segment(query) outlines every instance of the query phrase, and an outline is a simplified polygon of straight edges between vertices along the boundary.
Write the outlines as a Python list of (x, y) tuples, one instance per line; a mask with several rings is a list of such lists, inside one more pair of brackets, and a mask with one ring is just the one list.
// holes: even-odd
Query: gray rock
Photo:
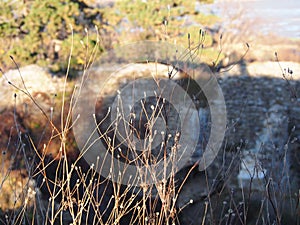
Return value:
[[(51, 75), (47, 69), (40, 67), (36, 65), (30, 65), (20, 68), (20, 71), (16, 70), (18, 69), (10, 70), (3, 75), (0, 79), (0, 83), (1, 87), (0, 92), (1, 99), (0, 106), (0, 111), (15, 105), (24, 104), (25, 102), (29, 102), (30, 98), (25, 93), (32, 95), (30, 96), (39, 95), (46, 95), (50, 97), (50, 98), (59, 93), (62, 92), (64, 83), (62, 78), (58, 78)], [(46, 106), (44, 101), (39, 102), (42, 106), (48, 107), (43, 109), (47, 111), (51, 108)], [(14, 94), (16, 94), (16, 98), (14, 98)]]

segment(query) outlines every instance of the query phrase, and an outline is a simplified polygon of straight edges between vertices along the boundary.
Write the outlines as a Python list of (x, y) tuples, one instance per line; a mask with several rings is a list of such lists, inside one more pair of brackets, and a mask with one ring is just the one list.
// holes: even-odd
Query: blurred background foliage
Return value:
[[(34, 63), (48, 67), (54, 72), (61, 72), (66, 70), (72, 42), (72, 26), (73, 30), (73, 45), (72, 70), (82, 70), (84, 62), (87, 58), (87, 45), (90, 50), (96, 45), (97, 32), (94, 26), (97, 26), (102, 40), (98, 48), (101, 52), (123, 43), (144, 40), (161, 40), (174, 41), (185, 46), (188, 44), (187, 33), (191, 33), (191, 40), (198, 41), (199, 30), (212, 25), (220, 19), (210, 14), (204, 14), (197, 9), (198, 1), (162, 0), (163, 1), (130, 0), (116, 1), (113, 6), (100, 7), (95, 3), (99, 1), (71, 0), (25, 0), (21, 1), (11, 0), (0, 1), (0, 61), (2, 70), (15, 67), (9, 58), (11, 54), (21, 66)], [(216, 58), (218, 52), (211, 49), (214, 42), (213, 37), (207, 34), (205, 38), (203, 60), (209, 63)], [(201, 2), (209, 3), (214, 2), (211, 0)]]
[[(8, 58), (9, 55), (13, 55), (17, 62), (23, 65), (34, 63), (44, 66), (49, 66), (55, 72), (64, 69), (67, 65), (71, 47), (72, 34), (71, 25), (74, 32), (73, 66), (79, 69), (85, 59), (85, 50), (80, 41), (86, 37), (85, 28), (93, 28), (93, 23), (92, 19), (97, 16), (95, 12), (87, 11), (87, 5), (79, 1), (65, 0), (38, 0), (16, 1), (9, 0), (5, 1), (1, 1), (0, 12), (0, 19), (1, 55), (1, 64), (6, 67), (12, 64)], [(88, 40), (95, 40), (95, 34)], [(94, 45), (96, 41), (90, 41), (90, 44)]]

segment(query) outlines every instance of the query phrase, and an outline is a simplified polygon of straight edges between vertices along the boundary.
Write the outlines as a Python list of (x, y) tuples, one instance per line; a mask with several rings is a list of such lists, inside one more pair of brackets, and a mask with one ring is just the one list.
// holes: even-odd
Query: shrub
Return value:
[[(94, 27), (93, 19), (97, 16), (97, 10), (89, 10), (88, 6), (82, 2), (77, 0), (34, 0), (21, 2), (9, 0), (7, 1), (1, 1), (0, 6), (1, 21), (0, 24), (0, 37), (3, 40), (0, 45), (1, 53), (1, 62), (3, 68), (10, 67), (8, 58), (9, 54), (14, 56), (22, 66), (26, 64), (35, 63), (43, 66), (48, 65), (55, 72), (66, 69), (67, 61), (71, 44), (72, 28), (74, 33), (74, 53), (73, 60), (75, 69), (82, 69), (82, 65), (85, 57), (86, 50), (80, 42), (86, 34), (85, 28), (89, 28)], [(90, 41), (91, 47), (95, 47), (95, 42)], [(93, 40), (96, 34), (94, 34), (88, 39)]]
[[(127, 0), (122, 1), (117, 1), (115, 6), (112, 8), (102, 10), (104, 22), (103, 27), (109, 31), (117, 33), (118, 39), (114, 41), (113, 45), (117, 45), (120, 43), (125, 41), (132, 42), (143, 40), (166, 40), (170, 42), (175, 42), (179, 45), (183, 46), (187, 46), (188, 42), (187, 35), (189, 33), (192, 39), (202, 43), (205, 54), (201, 55), (201, 60), (212, 65), (214, 61), (211, 59), (216, 59), (217, 54), (211, 54), (212, 52), (217, 53), (213, 46), (214, 42), (212, 34), (207, 33), (201, 37), (200, 30), (204, 31), (206, 27), (214, 24), (220, 20), (217, 16), (209, 14), (204, 14), (197, 10), (196, 3), (198, 1), (178, 1), (174, 0), (152, 1), (145, 1), (137, 0), (133, 1)], [(214, 1), (207, 0), (200, 2), (209, 3)], [(203, 40), (199, 41), (198, 37)], [(222, 58), (223, 54), (219, 57)]]

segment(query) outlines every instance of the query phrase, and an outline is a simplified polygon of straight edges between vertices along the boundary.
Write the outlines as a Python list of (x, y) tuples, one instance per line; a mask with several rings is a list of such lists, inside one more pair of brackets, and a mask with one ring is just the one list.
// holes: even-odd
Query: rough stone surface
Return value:
[[(262, 167), (268, 168), (268, 171), (275, 176), (286, 166), (290, 168), (292, 166), (283, 164), (289, 162), (289, 158), (297, 149), (290, 149), (291, 138), (299, 139), (299, 117), (295, 114), (299, 109), (299, 81), (297, 80), (287, 82), (283, 79), (266, 77), (260, 77), (240, 76), (238, 77), (230, 77), (220, 80), (223, 91), (226, 101), (228, 116), (228, 128), (226, 138), (226, 148), (234, 150), (238, 148), (243, 149), (251, 154), (253, 154), (261, 160)], [(287, 162), (284, 161), (286, 155)], [(294, 94), (298, 95), (295, 98)]]
[[(52, 77), (50, 73), (45, 69), (36, 65), (31, 65), (24, 67), (20, 68), (20, 74), (17, 69), (8, 71), (0, 78), (0, 82), (1, 86), (0, 95), (2, 99), (0, 103), (0, 108), (1, 112), (4, 108), (12, 107), (15, 104), (24, 104), (24, 102), (28, 102), (28, 97), (21, 91), (27, 92), (32, 95), (39, 94), (46, 95), (50, 98), (62, 91), (64, 83), (62, 79), (56, 77)], [(43, 106), (47, 102), (42, 101), (38, 102)], [(14, 96), (15, 92), (17, 96), (15, 100)], [(50, 110), (45, 108), (44, 110)], [(10, 82), (11, 84), (7, 83)]]

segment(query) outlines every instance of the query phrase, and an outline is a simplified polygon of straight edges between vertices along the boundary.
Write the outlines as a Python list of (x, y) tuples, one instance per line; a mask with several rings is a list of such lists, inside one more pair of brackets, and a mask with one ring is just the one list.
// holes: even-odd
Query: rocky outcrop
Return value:
[[(300, 136), (299, 119), (298, 113), (300, 105), (299, 101), (299, 65), (295, 63), (281, 62), (280, 64), (276, 62), (268, 62), (264, 63), (255, 63), (245, 66), (246, 75), (239, 74), (240, 70), (230, 69), (229, 71), (216, 74), (225, 98), (227, 113), (227, 128), (224, 147), (228, 151), (240, 151), (245, 157), (245, 162), (252, 165), (249, 155), (255, 155), (256, 158), (261, 160), (262, 167), (260, 172), (272, 174), (273, 180), (283, 168), (287, 169), (293, 167), (289, 158), (294, 154), (296, 150), (293, 146), (298, 142)], [(115, 83), (107, 86), (106, 93), (116, 93), (116, 90), (121, 89), (123, 85), (130, 81), (130, 70), (122, 70), (123, 75), (119, 75), (119, 81), (115, 80)], [(133, 72), (137, 74), (147, 73), (146, 69), (141, 70), (138, 65)], [(106, 111), (99, 110), (99, 116), (104, 118)], [(156, 71), (167, 74), (167, 67), (165, 71), (161, 68)], [(109, 101), (106, 101), (102, 107), (113, 103)], [(199, 108), (205, 109), (208, 105), (204, 105)], [(104, 71), (97, 71), (101, 74)], [(142, 87), (141, 91), (146, 90)], [(242, 165), (243, 168), (247, 165)]]
[[(248, 191), (254, 191), (262, 194), (266, 192), (266, 187), (272, 187), (272, 192), (276, 201), (283, 198), (284, 193), (289, 190), (296, 195), (299, 187), (299, 162), (298, 158), (300, 130), (298, 126), (300, 105), (299, 94), (299, 65), (295, 63), (283, 62), (258, 63), (237, 65), (238, 69), (235, 68), (216, 74), (225, 98), (227, 113), (227, 128), (223, 146), (219, 156), (205, 172), (197, 172), (193, 171), (183, 187), (177, 203), (179, 208), (186, 207), (185, 212), (189, 215), (189, 210), (193, 211), (194, 207), (199, 207), (208, 196), (220, 189), (230, 189)], [(115, 93), (130, 81), (129, 73), (139, 74), (139, 65), (133, 71), (128, 71), (112, 84), (106, 87), (107, 93)], [(102, 101), (101, 106), (112, 105), (114, 96)], [(190, 167), (186, 167), (178, 177), (178, 181), (187, 174)], [(202, 104), (199, 109), (207, 111), (207, 104)], [(104, 117), (107, 111), (102, 112), (99, 107), (99, 116)], [(199, 157), (203, 148), (199, 148)], [(100, 74), (106, 69), (98, 70)], [(282, 204), (287, 201), (281, 200)]]
[[(245, 190), (251, 186), (252, 190), (264, 192), (266, 186), (273, 182), (274, 190), (284, 191), (288, 184), (293, 192), (299, 187), (299, 159), (300, 117), (300, 106), (299, 93), (300, 87), (298, 65), (282, 64), (282, 70), (274, 67), (279, 63), (256, 64), (242, 65), (246, 68), (216, 74), (225, 99), (227, 112), (227, 126), (225, 139), (219, 156), (205, 172), (200, 172), (194, 168), (182, 189), (178, 199), (177, 206), (183, 208), (182, 213), (183, 223), (188, 221), (189, 213), (197, 213), (196, 208), (201, 206), (204, 211), (203, 202), (213, 193), (232, 188), (238, 190), (242, 185)], [(21, 69), (22, 78), (17, 71), (11, 71), (5, 74), (0, 80), (2, 87), (0, 94), (3, 100), (0, 104), (1, 118), (0, 124), (1, 132), (1, 148), (10, 142), (9, 148), (16, 148), (12, 143), (18, 143), (20, 136), (29, 132), (37, 146), (43, 146), (51, 136), (52, 129), (45, 115), (53, 120), (55, 124), (60, 124), (61, 94), (64, 87), (64, 81), (58, 77), (53, 77), (45, 70), (36, 66), (29, 66)], [(105, 87), (105, 95), (100, 96), (96, 105), (96, 114), (98, 121), (106, 115), (107, 106), (111, 105), (118, 94), (117, 90), (129, 83), (132, 78), (131, 71), (121, 70), (123, 74), (119, 80), (111, 80), (109, 85)], [(202, 123), (209, 123), (209, 110), (206, 103), (201, 101), (196, 104)], [(164, 67), (156, 67), (155, 71), (145, 69), (141, 64), (135, 68), (135, 75), (142, 77), (147, 73), (157, 73), (157, 68), (164, 74), (168, 75), (168, 69)], [(105, 77), (119, 68), (99, 67), (90, 71), (90, 75), (100, 73), (105, 74), (99, 77), (99, 82), (104, 82)], [(179, 184), (189, 172), (191, 164), (177, 175)], [(61, 139), (56, 142), (50, 149), (54, 156), (59, 152)], [(100, 93), (95, 82), (94, 85), (90, 85), (90, 95), (96, 95)], [(203, 148), (200, 145), (197, 157), (201, 157)], [(217, 201), (228, 201), (228, 195)], [(147, 128), (135, 123), (135, 128)], [(184, 74), (179, 75), (176, 79), (185, 78)], [(71, 85), (68, 85), (67, 92), (71, 93)], [(242, 71), (247, 71), (246, 75), (238, 74)], [(30, 95), (33, 99), (29, 98), (23, 91)], [(285, 75), (285, 79), (282, 78), (282, 71)], [(50, 166), (47, 171), (54, 169)], [(268, 67), (268, 72), (263, 71)], [(19, 131), (15, 132), (18, 126)], [(41, 113), (41, 108), (45, 113)]]

